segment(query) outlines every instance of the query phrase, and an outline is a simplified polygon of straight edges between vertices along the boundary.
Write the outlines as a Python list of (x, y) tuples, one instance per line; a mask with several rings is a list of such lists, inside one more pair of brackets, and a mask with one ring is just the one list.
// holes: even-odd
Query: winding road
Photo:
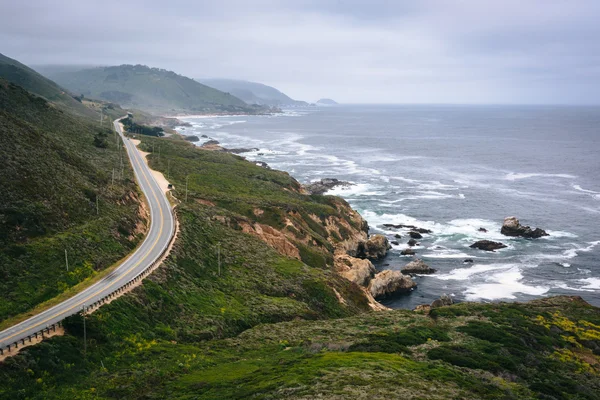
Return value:
[(168, 247), (175, 231), (175, 222), (171, 206), (165, 194), (153, 176), (151, 171), (134, 144), (128, 139), (124, 137), (119, 120), (114, 120), (114, 127), (123, 140), (138, 183), (147, 200), (150, 211), (151, 225), (147, 235), (142, 244), (125, 261), (109, 274), (96, 283), (67, 300), (5, 330), (0, 333), (0, 349), (4, 349), (9, 346), (61, 321), (66, 317), (75, 314), (112, 293), (137, 277), (154, 264), (161, 256)]

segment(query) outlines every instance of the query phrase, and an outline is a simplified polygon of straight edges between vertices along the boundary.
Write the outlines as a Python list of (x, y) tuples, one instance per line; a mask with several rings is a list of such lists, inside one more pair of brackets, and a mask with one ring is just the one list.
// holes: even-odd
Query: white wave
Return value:
[(443, 252), (431, 253), (427, 253), (422, 255), (423, 258), (446, 259), (457, 259), (474, 258), (467, 254), (456, 250), (452, 251), (448, 250), (450, 251)]
[(576, 238), (578, 237), (578, 235), (568, 232), (564, 231), (560, 231), (546, 230), (546, 232), (551, 236), (546, 236), (542, 238), (546, 239), (559, 238), (563, 237)]
[(585, 284), (586, 285), (581, 287), (582, 289), (591, 290), (600, 290), (600, 278), (594, 277), (589, 277), (591, 278), (587, 278), (579, 280), (581, 282)]
[(592, 191), (593, 190), (584, 189), (579, 185), (573, 185), (572, 187), (578, 191), (585, 192), (583, 193), (596, 194), (600, 194), (600, 192)]
[(349, 186), (337, 186), (333, 188), (326, 192), (326, 194), (344, 197), (359, 196), (379, 196), (388, 194), (384, 191), (380, 191), (376, 190), (378, 188), (373, 185), (365, 183), (359, 183), (357, 184), (353, 184)]
[(563, 254), (563, 258), (569, 258), (567, 259), (573, 258), (577, 256), (579, 252), (589, 252), (593, 250), (599, 243), (600, 245), (600, 241), (596, 241), (592, 242), (588, 242), (588, 246), (584, 247), (582, 247), (574, 243), (570, 244), (577, 247), (574, 248), (565, 250), (562, 254)]
[(559, 174), (537, 173), (509, 173), (503, 178), (506, 180), (513, 181), (537, 177), (546, 177), (550, 178), (554, 177), (558, 178), (573, 179), (578, 177), (568, 174)]
[(569, 263), (560, 263), (561, 266), (565, 268), (570, 268), (571, 266), (571, 264)]
[(448, 274), (434, 275), (437, 278), (443, 280), (466, 280), (471, 278), (472, 276), (485, 275), (491, 271), (508, 270), (514, 267), (514, 264), (497, 264), (481, 265), (477, 264), (467, 268), (458, 268), (451, 270)]
[(539, 296), (548, 292), (550, 288), (546, 286), (536, 285), (529, 285), (523, 282), (523, 276), (518, 266), (486, 276), (485, 283), (477, 284), (470, 287), (465, 290), (465, 297), (467, 301), (482, 300), (489, 300), (512, 299), (516, 298), (515, 293)]

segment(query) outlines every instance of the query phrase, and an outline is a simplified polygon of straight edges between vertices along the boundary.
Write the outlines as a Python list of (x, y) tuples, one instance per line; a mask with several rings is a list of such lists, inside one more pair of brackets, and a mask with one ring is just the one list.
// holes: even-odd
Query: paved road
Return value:
[(138, 182), (149, 204), (151, 219), (151, 226), (147, 236), (140, 247), (127, 259), (111, 273), (95, 284), (69, 299), (20, 323), (0, 332), (0, 349), (19, 340), (27, 337), (82, 310), (84, 305), (88, 306), (106, 296), (130, 281), (150, 266), (166, 249), (174, 233), (174, 220), (169, 202), (133, 143), (124, 137), (117, 119), (114, 123), (115, 128), (123, 139)]

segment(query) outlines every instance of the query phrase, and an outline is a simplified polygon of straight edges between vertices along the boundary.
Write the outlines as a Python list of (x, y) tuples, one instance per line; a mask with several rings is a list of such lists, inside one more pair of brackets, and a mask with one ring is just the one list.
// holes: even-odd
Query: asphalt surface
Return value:
[(62, 320), (66, 317), (80, 312), (84, 306), (88, 306), (118, 289), (139, 275), (160, 257), (169, 244), (174, 232), (175, 223), (171, 208), (166, 196), (154, 178), (150, 170), (135, 146), (130, 140), (124, 137), (117, 119), (113, 123), (117, 131), (123, 139), (138, 183), (147, 200), (150, 211), (151, 224), (148, 234), (141, 246), (111, 273), (98, 282), (65, 301), (5, 330), (0, 333), (0, 348), (4, 348), (10, 345)]

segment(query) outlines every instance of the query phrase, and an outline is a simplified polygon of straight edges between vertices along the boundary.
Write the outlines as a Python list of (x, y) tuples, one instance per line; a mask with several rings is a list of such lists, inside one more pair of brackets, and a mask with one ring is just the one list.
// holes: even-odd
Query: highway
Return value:
[(123, 140), (138, 183), (147, 200), (151, 221), (151, 225), (147, 235), (142, 244), (120, 265), (104, 278), (76, 295), (26, 320), (0, 332), (0, 349), (4, 349), (18, 341), (29, 337), (45, 328), (61, 321), (66, 317), (75, 314), (112, 293), (139, 275), (152, 265), (165, 251), (174, 235), (175, 223), (171, 207), (164, 192), (154, 178), (150, 170), (135, 146), (131, 141), (124, 137), (118, 119), (113, 122), (116, 130)]

